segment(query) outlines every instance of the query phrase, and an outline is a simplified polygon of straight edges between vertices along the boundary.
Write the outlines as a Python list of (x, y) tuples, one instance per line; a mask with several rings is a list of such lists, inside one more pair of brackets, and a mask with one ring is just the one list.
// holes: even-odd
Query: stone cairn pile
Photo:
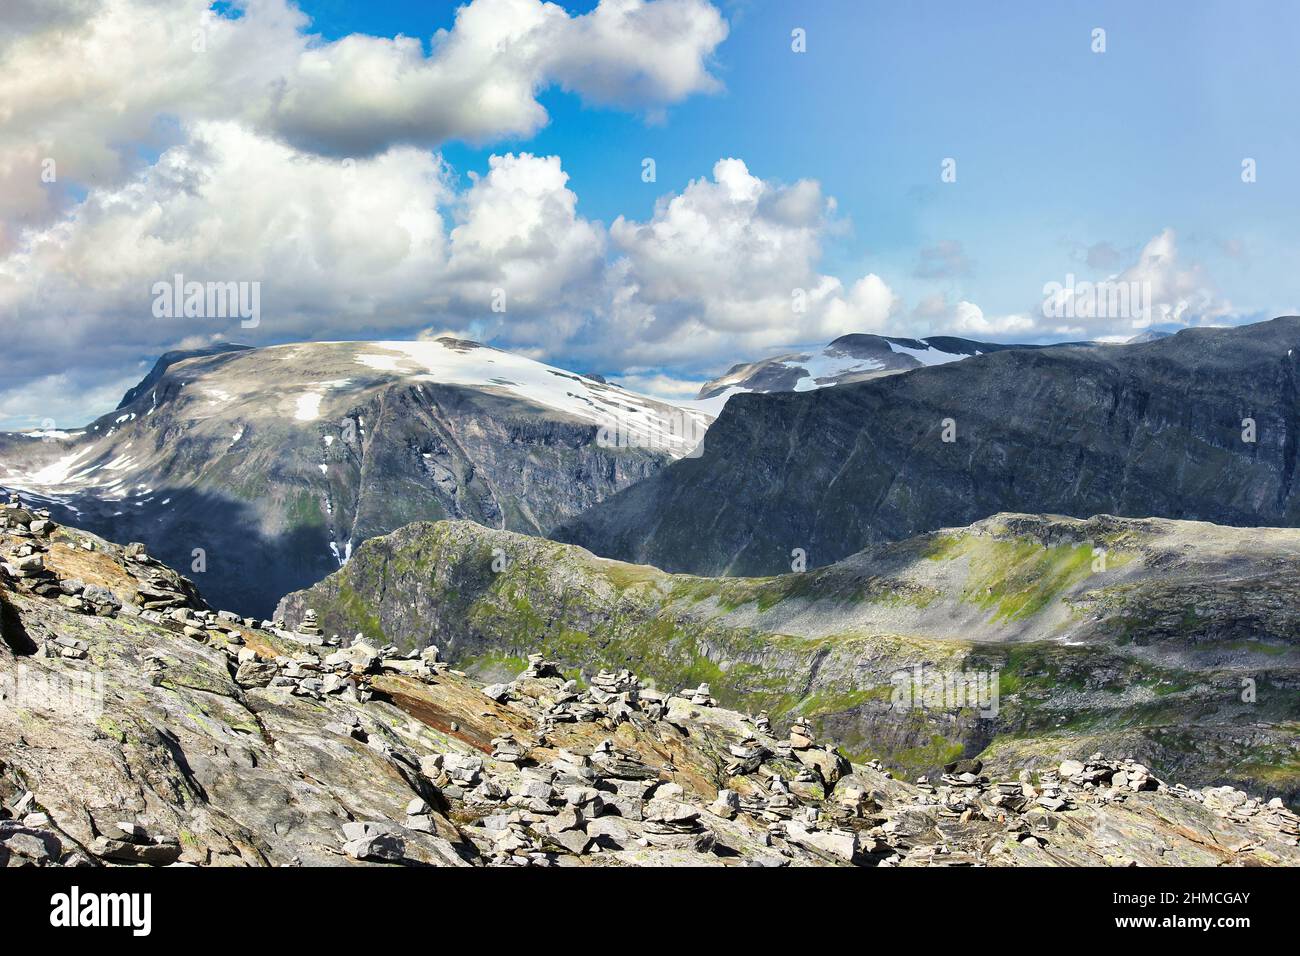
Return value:
[[(490, 860), (499, 865), (550, 866), (559, 854), (580, 855), (634, 847), (705, 852), (716, 846), (716, 827), (745, 815), (755, 817), (776, 862), (785, 859), (780, 848), (789, 845), (842, 862), (858, 861), (874, 844), (848, 823), (863, 818), (874, 806), (862, 788), (846, 788), (826, 810), (825, 797), (851, 768), (839, 753), (815, 745), (811, 729), (802, 723), (789, 741), (771, 738), (768, 716), (753, 720), (719, 710), (707, 684), (670, 695), (645, 686), (628, 670), (597, 672), (584, 691), (541, 654), (532, 654), (526, 669), (511, 682), (485, 686), (482, 693), (496, 703), (516, 703), (540, 708), (534, 743), (508, 732), (493, 739), (490, 759), (445, 754), (422, 760), (421, 769), (446, 798), (464, 802), (466, 810), (482, 814), (467, 831), (486, 848)], [(736, 790), (722, 789), (709, 806), (692, 804), (681, 784), (662, 778), (661, 770), (605, 738), (587, 754), (554, 747), (547, 738), (561, 723), (590, 722), (612, 731), (623, 721), (685, 723), (697, 716), (717, 711), (723, 720), (739, 720), (746, 729), (738, 741), (726, 745), (728, 777), (753, 776), (753, 794), (744, 800)], [(788, 783), (773, 760), (795, 761), (794, 780)], [(537, 758), (537, 747), (548, 747), (546, 763)], [(706, 826), (706, 817), (720, 822)]]
[(1263, 826), (1275, 831), (1294, 845), (1300, 846), (1300, 816), (1288, 809), (1280, 797), (1264, 802), (1230, 786), (1212, 787), (1196, 790), (1177, 784), (1172, 789), (1176, 792), (1196, 800), (1218, 815), (1239, 824)]
[[(726, 826), (755, 822), (775, 865), (787, 860), (792, 847), (838, 862), (892, 866), (903, 861), (955, 865), (978, 863), (974, 848), (947, 844), (916, 846), (906, 811), (899, 817), (879, 818), (880, 796), (850, 774), (853, 768), (832, 748), (820, 747), (809, 723), (796, 719), (785, 740), (771, 737), (768, 715), (748, 719), (705, 702), (699, 687), (668, 696), (647, 688), (629, 671), (600, 671), (583, 692), (540, 654), (530, 656), (527, 669), (513, 681), (482, 689), (488, 698), (542, 708), (535, 739), (504, 732), (492, 740), (490, 755), (446, 753), (417, 758), (420, 775), (446, 800), (459, 802), (475, 821), (464, 829), (493, 865), (553, 866), (563, 858), (637, 847), (707, 853), (726, 837)], [(943, 820), (1001, 822), (1016, 841), (1046, 847), (1059, 814), (1072, 812), (1084, 803), (1122, 801), (1146, 790), (1182, 793), (1235, 820), (1248, 820), (1296, 840), (1299, 819), (1276, 800), (1264, 805), (1228, 787), (1197, 791), (1167, 787), (1135, 760), (1108, 761), (1098, 754), (1085, 761), (1068, 761), (1034, 778), (1025, 770), (1017, 781), (990, 783), (979, 760), (960, 760), (947, 765), (935, 784), (922, 777), (915, 790), (916, 804)], [(560, 723), (582, 720), (614, 730), (624, 720), (689, 727), (697, 720), (720, 720), (734, 737), (725, 746), (727, 780), (750, 780), (746, 793), (722, 787), (711, 804), (694, 803), (683, 787), (606, 737), (587, 754), (549, 744), (546, 734)], [(378, 821), (368, 830), (345, 835), (345, 854), (386, 862), (396, 852), (388, 841), (365, 842), (382, 833), (395, 840), (393, 825)], [(408, 807), (407, 829), (418, 829), (429, 820), (423, 806)], [(364, 730), (354, 725), (334, 729), (365, 741)], [(887, 779), (891, 774), (876, 760), (865, 766)], [(378, 667), (386, 669), (397, 662), (380, 652)], [(933, 831), (933, 817), (921, 817), (923, 831)]]
[(50, 520), (48, 511), (26, 508), (17, 494), (11, 494), (5, 506), (0, 509), (0, 531), (4, 532), (9, 546), (8, 553), (0, 567), (0, 573), (20, 584), (23, 589), (43, 597), (55, 597), (59, 592), (57, 577), (46, 568), (45, 554), (49, 551), (48, 539), (58, 527)]
[[(0, 866), (52, 866), (76, 867), (98, 865), (67, 840), (66, 836), (52, 824), (49, 814), (37, 808), (35, 794), (29, 790), (23, 792), (11, 806), (0, 805)], [(86, 848), (96, 860), (112, 864), (166, 866), (173, 864), (179, 859), (183, 848), (175, 837), (151, 835), (144, 826), (134, 821), (121, 821), (108, 828)]]
[[(333, 696), (361, 704), (373, 698), (368, 679), (380, 673), (387, 672), (429, 679), (448, 668), (438, 660), (439, 650), (434, 646), (401, 654), (391, 643), (378, 648), (357, 634), (348, 645), (323, 657), (309, 649), (292, 655), (279, 655), (268, 658), (247, 647), (237, 650), (238, 668), (235, 674), (235, 681), (245, 687), (283, 688), (295, 695), (321, 700)], [(362, 739), (350, 725), (345, 734)]]
[[(146, 617), (154, 623), (164, 623), (161, 609), (182, 608), (188, 613), (203, 613), (191, 586), (174, 572), (149, 559), (143, 545), (133, 544), (120, 551), (120, 565), (133, 583), (127, 592), (128, 602), (109, 588), (55, 573), (63, 559), (51, 560), (55, 546), (68, 549), (60, 554), (72, 555), (79, 551), (102, 552), (112, 561), (115, 547), (61, 530), (44, 509), (28, 509), (15, 494), (0, 510), (0, 578), (10, 581), (17, 590), (54, 601), (72, 613), (112, 618), (121, 614)], [(45, 642), (44, 655), (75, 659), (85, 658), (86, 643), (62, 636)]]

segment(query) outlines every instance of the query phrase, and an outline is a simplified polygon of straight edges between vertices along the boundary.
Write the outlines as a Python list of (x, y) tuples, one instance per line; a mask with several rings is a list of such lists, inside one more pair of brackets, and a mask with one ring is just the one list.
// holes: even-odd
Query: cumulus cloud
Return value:
[(909, 313), (909, 324), (927, 334), (948, 334), (1005, 341), (1019, 337), (1025, 339), (1035, 338), (1038, 330), (1035, 318), (1030, 314), (1009, 314), (998, 316), (988, 316), (979, 305), (964, 299), (953, 302), (945, 294), (935, 293), (921, 298)]
[[(763, 179), (738, 158), (721, 158), (706, 175), (661, 198), (644, 221), (621, 216), (608, 226), (582, 217), (560, 157), (518, 152), (492, 156), (464, 187), (433, 146), (445, 140), (527, 135), (548, 121), (537, 95), (557, 85), (595, 104), (650, 112), (717, 87), (709, 62), (728, 27), (707, 0), (603, 0), (583, 16), (539, 0), (472, 0), (429, 43), (355, 35), (324, 43), (290, 0), (246, 0), (238, 17), (215, 15), (205, 0), (10, 0), (0, 32), (0, 315), (17, 329), (0, 364), (0, 422), (34, 424), (54, 416), (63, 427), (104, 408), (141, 372), (139, 362), (181, 342), (321, 340), (444, 331), (590, 369), (626, 369), (625, 381), (662, 394), (689, 395), (715, 368), (853, 332), (942, 332), (1005, 339), (1116, 334), (1139, 326), (1095, 318), (1050, 319), (1038, 307), (992, 316), (967, 298), (925, 297), (909, 312), (887, 282), (875, 273), (842, 279), (822, 271), (823, 244), (841, 227), (834, 202), (812, 178), (786, 183)], [(1199, 267), (1181, 262), (1172, 231), (1165, 231), (1113, 278), (1151, 290), (1152, 323), (1212, 322), (1228, 310)], [(154, 317), (154, 286), (177, 275), (191, 281), (260, 283), (261, 325), (242, 329), (239, 316)], [(950, 239), (920, 251), (917, 278), (946, 280), (971, 271), (961, 243)], [(58, 176), (41, 177), (51, 160)]]
[(0, 218), (13, 221), (32, 223), (52, 214), (50, 191), (35, 189), (43, 159), (55, 159), (62, 180), (109, 186), (123, 181), (142, 144), (162, 147), (175, 143), (177, 125), (206, 120), (236, 120), (307, 153), (364, 158), (398, 145), (435, 146), (451, 138), (476, 142), (535, 133), (549, 119), (537, 96), (557, 84), (593, 103), (651, 112), (719, 86), (708, 67), (714, 50), (727, 36), (727, 24), (708, 0), (603, 0), (589, 13), (572, 17), (560, 6), (540, 0), (472, 0), (457, 11), (454, 26), (434, 33), (427, 56), (419, 38), (351, 35), (329, 43), (309, 34), (309, 21), (290, 0), (242, 0), (238, 17), (217, 15), (206, 0), (13, 0), (18, 6), (0, 36)]
[(1174, 230), (1167, 228), (1144, 244), (1131, 264), (1116, 273), (1077, 277), (1071, 274), (1045, 284), (1038, 326), (1046, 331), (1059, 334), (1122, 339), (1153, 325), (1194, 325), (1217, 324), (1233, 316), (1233, 305), (1219, 295), (1202, 264), (1186, 262), (1180, 255)]
[[(179, 274), (196, 281), (261, 282), (264, 324), (249, 335), (311, 336), (347, 330), (406, 328), (433, 316), (489, 317), (496, 288), (505, 290), (508, 316), (563, 309), (571, 291), (599, 283), (604, 237), (599, 227), (577, 216), (575, 199), (557, 157), (493, 156), (489, 172), (460, 195), (449, 185), (449, 173), (438, 156), (406, 146), (369, 159), (342, 161), (304, 154), (231, 123), (199, 123), (188, 143), (171, 149), (138, 178), (117, 189), (93, 191), (72, 216), (26, 236), (22, 249), (0, 260), (0, 309), (22, 316), (37, 337), (58, 335), (71, 346), (106, 338), (142, 345), (183, 336), (237, 331), (229, 317), (157, 320), (151, 310), (153, 284)], [(69, 314), (83, 318), (68, 327)]]
[[(185, 339), (258, 342), (414, 334), (424, 328), (450, 329), (545, 359), (563, 355), (592, 368), (622, 368), (723, 361), (800, 341), (824, 341), (846, 332), (885, 328), (899, 301), (882, 278), (869, 274), (847, 286), (817, 270), (823, 236), (834, 224), (834, 204), (812, 180), (783, 185), (756, 178), (739, 159), (719, 160), (712, 174), (661, 200), (645, 222), (619, 218), (609, 229), (582, 216), (559, 157), (499, 154), (461, 191), (440, 156), (412, 147), (395, 147), (370, 159), (342, 160), (302, 151), (234, 122), (201, 121), (186, 129), (183, 141), (120, 187), (92, 190), (72, 214), (44, 228), (27, 230), (19, 247), (0, 257), (0, 311), (17, 317), (25, 330), (0, 376), (0, 391), (36, 381), (47, 342), (59, 340), (66, 354), (92, 356), (117, 386), (120, 369)], [(163, 318), (153, 314), (154, 286), (177, 275), (188, 281), (260, 283), (261, 322), (244, 329), (237, 314)]]
[(895, 296), (878, 276), (868, 275), (846, 290), (840, 280), (817, 271), (823, 238), (833, 220), (835, 206), (815, 181), (804, 180), (785, 186), (753, 176), (743, 161), (731, 157), (715, 163), (712, 178), (697, 178), (679, 193), (660, 199), (650, 220), (638, 222), (618, 217), (609, 232), (619, 257), (610, 270), (609, 323), (616, 341), (634, 342), (640, 354), (652, 362), (679, 361), (712, 354), (826, 339), (848, 332), (881, 327), (895, 306)]

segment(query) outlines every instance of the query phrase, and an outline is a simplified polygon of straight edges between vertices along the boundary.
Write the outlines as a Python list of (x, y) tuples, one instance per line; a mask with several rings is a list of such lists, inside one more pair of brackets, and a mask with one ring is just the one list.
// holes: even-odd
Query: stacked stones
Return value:
[(715, 835), (701, 824), (700, 811), (676, 798), (681, 795), (680, 790), (659, 795), (668, 788), (660, 786), (653, 797), (645, 805), (643, 815), (644, 845), (686, 847), (702, 852), (712, 848), (715, 842)]
[(183, 850), (178, 839), (167, 836), (154, 837), (149, 834), (143, 826), (131, 821), (116, 823), (116, 834), (105, 833), (97, 837), (91, 848), (96, 857), (118, 863), (166, 866), (176, 862)]
[(624, 668), (615, 673), (602, 670), (590, 680), (592, 688), (604, 694), (612, 696), (627, 693), (635, 693), (639, 691), (641, 684), (637, 677)]
[(941, 782), (951, 787), (966, 788), (982, 788), (988, 784), (988, 778), (980, 775), (983, 768), (982, 762), (977, 759), (955, 761), (944, 766), (944, 772), (941, 778)]
[(148, 554), (143, 544), (133, 543), (127, 547), (124, 555), (129, 571), (134, 564), (140, 571), (145, 583), (137, 588), (136, 601), (144, 611), (165, 611), (176, 608), (193, 607), (194, 603), (186, 592), (182, 580), (176, 573), (154, 561)]
[(771, 822), (775, 822), (791, 818), (797, 805), (796, 800), (784, 778), (774, 773), (769, 779), (769, 795), (766, 799), (762, 814), (763, 818)]
[(550, 861), (542, 849), (541, 844), (522, 820), (508, 819), (501, 821), (502, 827), (494, 832), (492, 860), (498, 865), (537, 866), (548, 866)]
[(795, 750), (806, 750), (814, 745), (815, 737), (811, 727), (800, 718), (792, 724), (789, 734), (789, 746)]
[(18, 819), (0, 819), (0, 860), (5, 860), (7, 866), (64, 866), (68, 867), (89, 865), (91, 861), (78, 851), (65, 846), (60, 834), (51, 827), (48, 815), (42, 812), (28, 812), (24, 814), (20, 810)]
[(50, 512), (45, 509), (27, 509), (17, 494), (11, 494), (7, 503), (0, 511), (0, 528), (5, 530), (15, 537), (24, 538), (35, 538), (48, 537), (57, 527), (50, 517)]
[(41, 597), (58, 598), (61, 592), (57, 578), (45, 565), (45, 555), (50, 547), (42, 539), (48, 536), (55, 528), (46, 511), (33, 511), (24, 507), (17, 495), (11, 495), (9, 501), (0, 511), (0, 526), (10, 538), (19, 539), (17, 546), (7, 561), (0, 561), (0, 573), (18, 582), (24, 590)]
[(741, 744), (728, 744), (728, 753), (732, 759), (728, 764), (726, 770), (728, 776), (738, 776), (755, 772), (771, 752), (755, 738), (751, 736), (741, 740)]
[(97, 585), (87, 585), (82, 581), (74, 579), (61, 579), (59, 583), (59, 603), (70, 611), (104, 617), (114, 617), (122, 608), (122, 603), (111, 590)]
[(638, 693), (638, 702), (642, 715), (652, 721), (662, 720), (665, 715), (667, 706), (667, 696), (662, 692), (642, 687)]
[[(591, 687), (580, 693), (575, 681), (560, 682), (563, 678), (557, 673), (540, 679), (557, 684), (551, 697), (553, 702), (543, 717), (541, 727), (544, 732), (561, 723), (602, 721), (609, 728), (638, 715), (653, 721), (663, 718), (665, 697), (656, 691), (642, 687), (638, 677), (625, 670), (614, 673), (602, 671), (593, 678)], [(510, 685), (493, 685), (484, 690), (499, 700), (516, 689)], [(516, 682), (526, 679), (534, 668), (530, 665), (530, 670), (520, 675)]]
[(1035, 802), (1037, 806), (1054, 812), (1069, 809), (1072, 805), (1068, 797), (1064, 794), (1059, 777), (1056, 771), (1049, 770), (1043, 772), (1040, 777), (1040, 794)]
[(19, 549), (19, 553), (11, 560), (9, 569), (12, 576), (20, 580), (34, 581), (50, 578), (54, 576), (46, 569), (43, 555), (34, 551), (30, 546), (25, 546)]
[(991, 806), (1013, 812), (1022, 812), (1029, 806), (1029, 798), (1025, 791), (1024, 785), (1019, 782), (1009, 781), (998, 782), (989, 802)]
[(1130, 759), (1118, 761), (1108, 761), (1098, 752), (1089, 757), (1087, 761), (1067, 760), (1061, 763), (1058, 770), (1060, 778), (1078, 786), (1092, 790), (1107, 784), (1111, 792), (1138, 792), (1158, 789), (1161, 785), (1145, 766)]
[(302, 622), (292, 632), (280, 632), (285, 636), (299, 643), (317, 647), (324, 646), (326, 642), (315, 611), (310, 609), (305, 611)]
[(559, 665), (555, 662), (546, 660), (541, 652), (528, 655), (526, 670), (520, 674), (520, 679), (541, 679), (549, 677), (562, 677)]
[(691, 703), (697, 706), (712, 707), (718, 705), (711, 693), (710, 685), (706, 682), (700, 684), (697, 688), (683, 692), (683, 696), (687, 697)]
[[(451, 785), (462, 791), (474, 787), (481, 780), (484, 769), (484, 761), (477, 755), (446, 754), (441, 756), (440, 764), (442, 773), (446, 775)], [(444, 788), (449, 796), (455, 796), (457, 791), (451, 786)]]
[(59, 635), (45, 643), (44, 652), (47, 657), (58, 657), (70, 660), (82, 660), (88, 656), (89, 646), (87, 642), (64, 635)]

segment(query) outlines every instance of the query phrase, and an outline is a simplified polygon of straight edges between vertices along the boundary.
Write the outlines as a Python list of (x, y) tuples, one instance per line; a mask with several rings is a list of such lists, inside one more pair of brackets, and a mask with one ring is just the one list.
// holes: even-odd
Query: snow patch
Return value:
[(647, 447), (656, 447), (680, 457), (691, 451), (714, 416), (698, 406), (657, 401), (515, 354), (484, 346), (470, 346), (450, 340), (411, 342), (390, 341), (373, 343), (375, 351), (358, 354), (357, 363), (373, 369), (409, 374), (419, 381), (501, 390), (548, 409), (563, 412), (583, 422), (617, 429), (635, 435)]
[(296, 401), (295, 419), (299, 421), (312, 421), (320, 418), (320, 406), (323, 399), (323, 392), (310, 392), (299, 396)]
[(899, 345), (891, 342), (890, 347), (895, 353), (907, 355), (927, 366), (941, 365), (961, 360), (968, 357), (964, 354), (943, 352), (931, 346), (921, 350)]

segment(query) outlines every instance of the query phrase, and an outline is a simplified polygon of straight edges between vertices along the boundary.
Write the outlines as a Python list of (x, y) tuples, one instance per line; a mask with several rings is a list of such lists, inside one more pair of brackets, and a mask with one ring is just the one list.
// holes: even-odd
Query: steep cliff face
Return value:
[[(541, 649), (577, 674), (627, 666), (673, 690), (707, 680), (723, 704), (769, 710), (779, 724), (802, 718), (844, 743), (855, 758), (874, 756), (907, 773), (925, 772), (966, 753), (1007, 767), (1122, 750), (1191, 782), (1244, 782), (1294, 801), (1300, 793), (1300, 694), (1300, 530), (1226, 528), (1194, 522), (1003, 515), (976, 524), (869, 549), (829, 568), (771, 578), (696, 578), (598, 558), (581, 549), (457, 522), (414, 525), (365, 543), (345, 569), (281, 602), (280, 613), (293, 623), (309, 608), (319, 613), (326, 632), (415, 648), (433, 643), (460, 666), (491, 680), (504, 676), (530, 650)], [(965, 697), (943, 693), (945, 679), (964, 689)]]
[(1288, 317), (1235, 329), (1192, 329), (1149, 343), (1112, 347), (1066, 347), (1002, 351), (866, 382), (801, 393), (734, 395), (710, 431), (702, 457), (679, 462), (596, 506), (559, 529), (553, 536), (614, 558), (699, 574), (771, 574), (790, 570), (793, 549), (802, 549), (810, 566), (829, 564), (870, 544), (973, 521), (1001, 511), (1162, 516), (1245, 526), (1300, 525), (1300, 499), (1294, 479), (1300, 450), (1300, 318)]
[[(119, 540), (139, 540), (201, 583), (214, 600), (250, 614), (268, 614), (278, 597), (335, 571), (364, 538), (422, 519), (461, 518), (529, 533), (542, 533), (692, 449), (683, 421), (705, 427), (709, 418), (475, 343), (446, 340), (412, 343), (323, 343), (176, 357), (161, 363), (122, 408), (77, 432), (0, 437), (0, 486), (20, 489), (49, 505), (58, 517)], [(602, 426), (633, 422), (641, 439), (619, 446), (599, 439)]]

